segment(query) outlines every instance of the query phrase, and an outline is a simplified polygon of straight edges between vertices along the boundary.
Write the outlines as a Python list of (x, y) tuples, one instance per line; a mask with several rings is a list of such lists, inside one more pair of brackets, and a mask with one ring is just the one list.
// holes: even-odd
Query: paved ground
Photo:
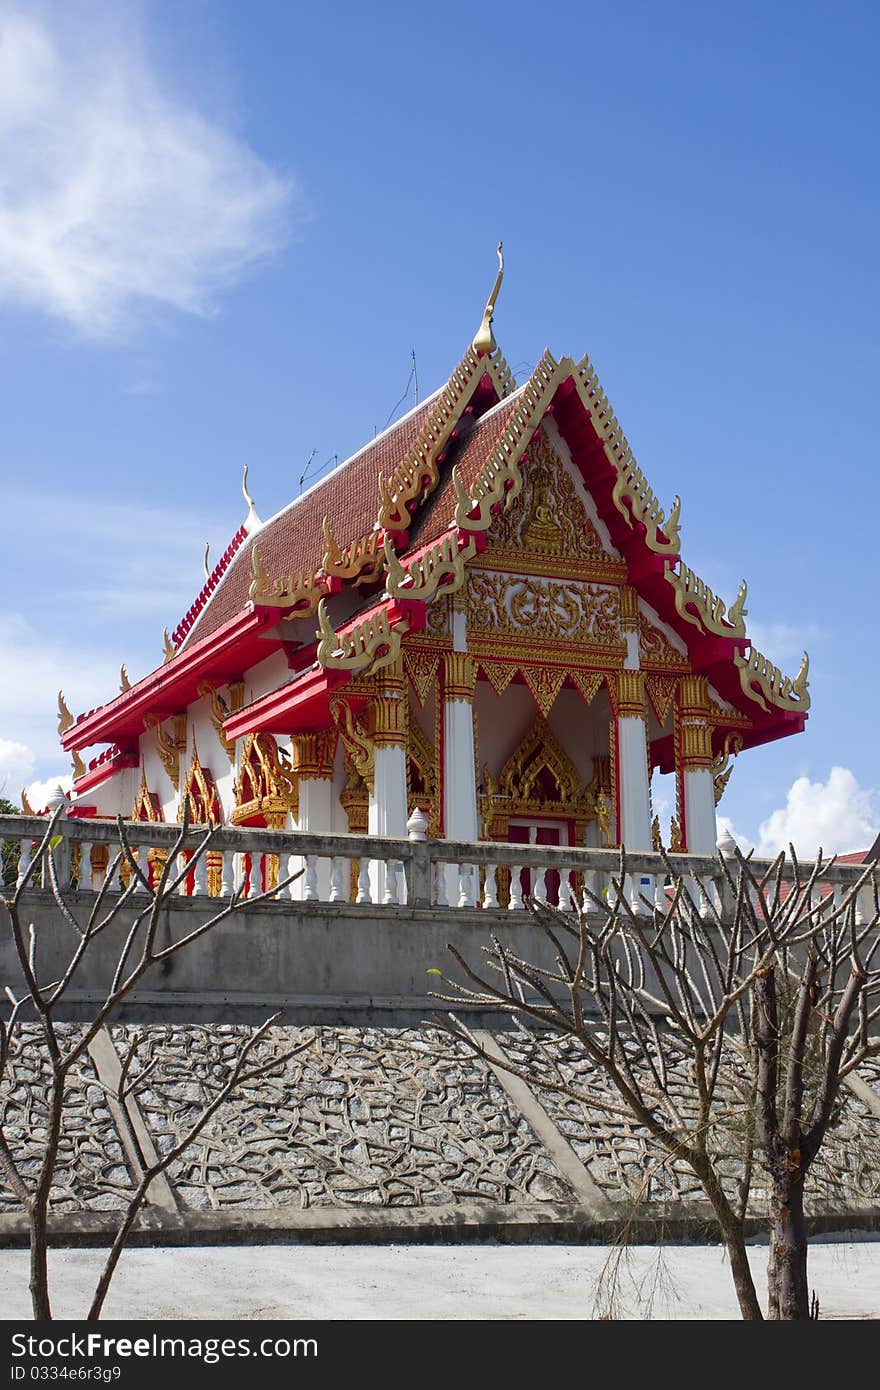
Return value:
[[(608, 1247), (588, 1246), (311, 1247), (283, 1246), (129, 1250), (123, 1257), (105, 1309), (106, 1318), (259, 1320), (263, 1319), (448, 1320), (584, 1320), (605, 1314), (611, 1286)], [(633, 1248), (620, 1266), (615, 1317), (632, 1319), (699, 1320), (738, 1318), (727, 1264), (720, 1248), (699, 1245)], [(809, 1281), (819, 1296), (822, 1316), (833, 1319), (880, 1317), (880, 1243), (843, 1233), (811, 1245)], [(54, 1251), (51, 1260), (55, 1317), (82, 1318), (102, 1258), (99, 1250)], [(5, 1319), (29, 1318), (26, 1251), (0, 1251), (0, 1316)], [(758, 1289), (763, 1292), (767, 1247), (755, 1246), (751, 1251)]]

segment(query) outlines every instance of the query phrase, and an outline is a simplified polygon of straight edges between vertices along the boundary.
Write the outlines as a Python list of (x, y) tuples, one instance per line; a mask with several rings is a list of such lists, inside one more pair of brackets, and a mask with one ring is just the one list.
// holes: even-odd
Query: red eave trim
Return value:
[(309, 669), (300, 673), (295, 679), (237, 711), (230, 714), (223, 724), (224, 734), (230, 739), (237, 739), (253, 732), (292, 733), (324, 729), (330, 726), (329, 699), (333, 690), (350, 679), (350, 671), (323, 668), (315, 662)]
[(136, 768), (138, 764), (138, 752), (123, 752), (110, 759), (105, 760), (73, 782), (72, 795), (79, 796), (102, 784), (118, 772), (130, 769)]
[(107, 704), (81, 717), (61, 736), (62, 747), (68, 751), (89, 746), (94, 743), (136, 738), (143, 732), (145, 717), (153, 712), (165, 717), (181, 710), (198, 698), (198, 685), (207, 680), (223, 683), (239, 678), (247, 668), (268, 656), (280, 643), (280, 639), (267, 640), (263, 633), (279, 621), (278, 609), (250, 606), (205, 638), (180, 652), (164, 665)]

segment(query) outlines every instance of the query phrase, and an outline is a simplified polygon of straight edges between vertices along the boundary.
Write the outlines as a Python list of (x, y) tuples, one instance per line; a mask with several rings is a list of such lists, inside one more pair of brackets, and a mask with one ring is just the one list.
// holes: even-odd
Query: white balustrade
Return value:
[[(178, 855), (178, 872), (183, 873), (187, 866), (191, 855), (185, 852)], [(188, 879), (189, 875), (184, 873), (177, 890), (178, 895), (185, 896), (188, 894)]]
[(16, 887), (20, 888), (24, 882), (33, 859), (33, 843), (30, 839), (25, 839), (20, 842), (20, 851), (18, 871)]
[(448, 907), (447, 892), (447, 884), (446, 863), (435, 863), (432, 868), (434, 891), (433, 901), (437, 907)]
[(534, 872), (534, 882), (531, 895), (536, 902), (543, 905), (547, 902), (546, 869), (540, 868)]
[(133, 854), (139, 873), (132, 868), (133, 893), (144, 895), (150, 890), (141, 879), (141, 875), (149, 883), (149, 873), (148, 852), (146, 848), (138, 847), (133, 849)]
[(221, 897), (228, 897), (233, 890), (234, 874), (234, 854), (229, 851), (220, 851), (220, 878), (219, 893)]
[(586, 913), (593, 912), (597, 910), (596, 906), (591, 895), (598, 895), (597, 872), (592, 870), (586, 870), (583, 875), (583, 893), (581, 907), (582, 912)]

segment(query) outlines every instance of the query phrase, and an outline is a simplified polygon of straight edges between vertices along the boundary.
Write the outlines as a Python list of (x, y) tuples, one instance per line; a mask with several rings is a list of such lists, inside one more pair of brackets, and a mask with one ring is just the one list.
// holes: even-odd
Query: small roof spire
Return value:
[(499, 267), (497, 275), (484, 312), (481, 324), (473, 340), (472, 346), (473, 350), (478, 357), (490, 354), (496, 346), (492, 328), (495, 307), (502, 283), (504, 270), (503, 247), (503, 242), (499, 242), (497, 248)]
[(243, 470), (242, 491), (245, 500), (248, 505), (248, 513), (244, 523), (245, 529), (249, 535), (260, 529), (263, 524), (256, 511), (254, 501), (247, 488), (248, 470), (248, 465), (245, 465)]

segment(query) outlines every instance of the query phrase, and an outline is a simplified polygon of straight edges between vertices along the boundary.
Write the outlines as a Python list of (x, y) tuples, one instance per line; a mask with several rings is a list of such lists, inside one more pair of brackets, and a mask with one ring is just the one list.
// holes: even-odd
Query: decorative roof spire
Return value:
[(246, 464), (243, 471), (242, 492), (249, 509), (244, 524), (248, 536), (261, 528), (263, 524), (256, 511), (254, 501), (247, 488), (248, 468)]
[(209, 554), (210, 552), (210, 543), (206, 541), (203, 559), (203, 568), (206, 582), (210, 580)]
[(478, 357), (489, 355), (496, 347), (492, 328), (495, 307), (502, 283), (504, 270), (503, 247), (503, 242), (499, 242), (497, 249), (499, 267), (495, 282), (486, 305), (481, 324), (473, 340), (472, 349)]

